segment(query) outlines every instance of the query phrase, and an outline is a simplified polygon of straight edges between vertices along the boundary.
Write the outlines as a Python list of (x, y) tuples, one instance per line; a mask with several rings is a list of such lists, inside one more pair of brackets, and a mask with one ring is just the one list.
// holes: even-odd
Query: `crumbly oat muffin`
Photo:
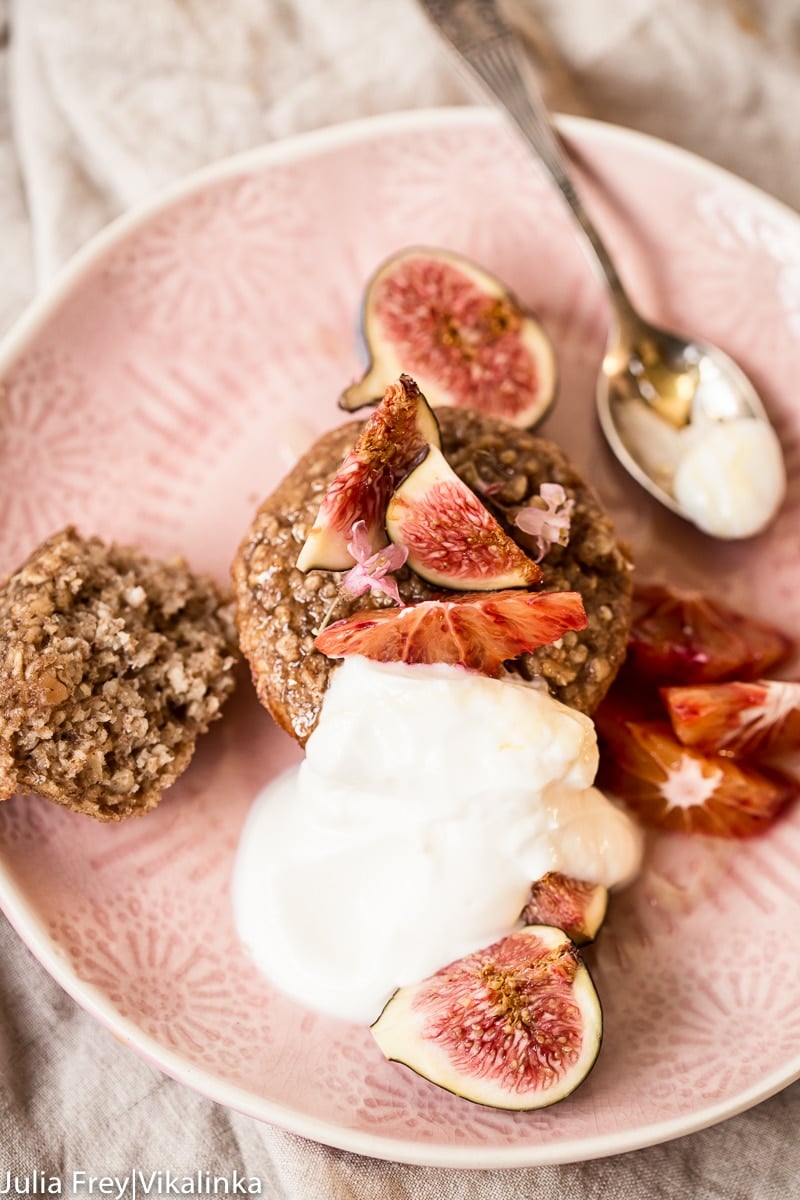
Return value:
[(106, 546), (97, 538), (85, 540), (71, 527), (47, 539), (0, 588), (0, 800), (16, 792), (41, 794), (71, 809), (108, 821), (148, 812), (189, 764), (198, 735), (206, 730), (233, 689), (236, 642), (232, 609), (212, 580), (194, 575), (180, 558), (158, 563), (132, 547)]
[[(465, 409), (436, 408), (445, 455), (456, 472), (480, 495), (518, 543), (530, 552), (533, 545), (510, 523), (517, 508), (529, 502), (544, 482), (560, 483), (575, 501), (568, 547), (553, 546), (542, 562), (543, 580), (538, 591), (577, 590), (583, 598), (589, 622), (585, 631), (566, 633), (555, 646), (546, 646), (515, 661), (513, 668), (526, 678), (544, 677), (554, 697), (589, 714), (604, 696), (624, 658), (630, 624), (632, 568), (627, 551), (616, 542), (612, 525), (597, 497), (556, 445), (498, 420)], [(315, 569), (303, 575), (294, 565), (329, 483), (364, 424), (353, 421), (324, 435), (260, 507), (232, 566), (241, 647), (249, 663), (259, 698), (282, 727), (303, 745), (316, 724), (330, 673), (337, 665), (313, 648), (314, 634), (336, 594), (339, 576)], [(412, 602), (443, 595), (405, 567), (396, 576), (403, 601)], [(390, 602), (368, 595), (356, 600), (340, 599), (333, 619)]]

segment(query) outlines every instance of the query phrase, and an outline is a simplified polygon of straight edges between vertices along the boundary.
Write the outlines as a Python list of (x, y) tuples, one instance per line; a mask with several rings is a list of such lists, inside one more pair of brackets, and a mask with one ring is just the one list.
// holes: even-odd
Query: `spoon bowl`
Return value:
[(673, 512), (685, 517), (687, 513), (675, 494), (675, 473), (681, 457), (688, 427), (698, 430), (729, 421), (760, 421), (771, 430), (766, 411), (752, 382), (731, 357), (714, 345), (695, 339), (687, 339), (642, 320), (613, 321), (597, 383), (596, 402), (600, 426), (614, 454), (642, 487)]
[(568, 172), (565, 154), (540, 93), (533, 68), (493, 0), (419, 0), (428, 16), (471, 74), (512, 119), (558, 187), (574, 217), (592, 261), (608, 289), (614, 315), (596, 388), (596, 404), (600, 425), (613, 453), (636, 481), (665, 506), (713, 536), (724, 538), (749, 537), (761, 531), (775, 517), (786, 490), (786, 476), (780, 445), (755, 387), (735, 362), (720, 349), (701, 340), (685, 338), (650, 323), (633, 307), (606, 247), (585, 208)]

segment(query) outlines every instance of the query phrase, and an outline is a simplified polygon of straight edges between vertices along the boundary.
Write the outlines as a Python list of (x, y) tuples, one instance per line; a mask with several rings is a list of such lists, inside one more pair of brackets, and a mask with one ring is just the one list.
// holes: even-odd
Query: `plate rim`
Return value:
[[(423, 1166), (469, 1169), (517, 1168), (577, 1163), (658, 1145), (709, 1127), (752, 1108), (800, 1078), (800, 1056), (734, 1098), (706, 1106), (688, 1117), (681, 1115), (623, 1132), (576, 1138), (545, 1145), (532, 1142), (493, 1147), (420, 1142), (363, 1132), (283, 1106), (220, 1078), (159, 1041), (120, 1013), (98, 988), (81, 980), (4, 863), (0, 860), (0, 907), (18, 936), (50, 975), (82, 1008), (121, 1042), (157, 1069), (209, 1099), (256, 1119), (336, 1148), (373, 1158)], [(492, 107), (466, 105), (403, 110), (342, 122), (248, 149), (197, 169), (111, 221), (71, 256), (41, 295), (34, 298), (0, 342), (0, 380), (59, 307), (110, 251), (177, 203), (218, 183), (296, 161), (305, 160), (394, 133), (426, 133), (441, 129), (481, 129), (504, 124), (504, 117)], [(684, 148), (642, 132), (586, 117), (558, 114), (557, 125), (568, 140), (637, 147), (667, 166), (750, 195), (759, 207), (800, 228), (800, 216), (787, 205), (731, 171)]]

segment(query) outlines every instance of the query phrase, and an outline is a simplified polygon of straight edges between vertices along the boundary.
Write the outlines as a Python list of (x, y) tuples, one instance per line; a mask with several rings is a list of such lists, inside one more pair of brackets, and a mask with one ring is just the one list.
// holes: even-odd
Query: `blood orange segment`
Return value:
[(416, 384), (407, 374), (387, 387), (382, 402), (366, 423), (352, 450), (346, 457), (327, 490), (313, 526), (298, 556), (297, 565), (302, 572), (314, 569), (343, 570), (353, 566), (355, 561), (348, 548), (354, 524), (360, 520), (364, 521), (372, 552), (376, 552), (387, 544), (384, 522), (386, 508), (391, 492), (427, 451), (429, 445), (440, 446), (438, 423)]
[(771, 624), (747, 616), (706, 595), (658, 584), (637, 585), (634, 591), (633, 620), (628, 652), (628, 667), (640, 677), (660, 686), (718, 682), (724, 680), (757, 678), (788, 657), (794, 648), (793, 640)]
[(329, 626), (315, 640), (315, 647), (330, 657), (360, 654), (375, 661), (458, 665), (490, 676), (499, 676), (503, 663), (540, 646), (554, 642), (566, 632), (585, 628), (587, 621), (581, 596), (577, 592), (529, 593), (510, 590), (485, 594), (467, 594), (443, 600), (427, 601), (401, 608), (379, 609), (359, 612)]
[(630, 721), (605, 738), (597, 785), (621, 799), (644, 823), (666, 830), (709, 834), (729, 838), (746, 838), (764, 830), (800, 789), (797, 781), (777, 770), (761, 769), (720, 756), (704, 755), (681, 744), (666, 722), (639, 723)]
[(735, 681), (714, 685), (662, 688), (661, 695), (675, 734), (683, 744), (705, 752), (714, 752), (737, 756), (752, 756), (768, 753), (782, 753), (800, 748), (800, 682), (759, 680), (752, 682)]
[(408, 565), (420, 576), (436, 586), (462, 590), (495, 590), (533, 585), (542, 579), (542, 569), (526, 555), (474, 493), (456, 474), (438, 449), (431, 447), (425, 458), (408, 476), (392, 495), (386, 510), (386, 531), (393, 542), (406, 548)]

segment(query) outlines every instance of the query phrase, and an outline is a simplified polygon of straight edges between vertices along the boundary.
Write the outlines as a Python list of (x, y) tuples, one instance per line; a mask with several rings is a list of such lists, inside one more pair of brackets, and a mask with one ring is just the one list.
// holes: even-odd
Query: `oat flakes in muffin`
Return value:
[(97, 538), (84, 539), (71, 526), (46, 540), (0, 588), (0, 800), (16, 793), (38, 793), (71, 809), (108, 822), (149, 811), (189, 764), (197, 739), (218, 716), (233, 687), (237, 646), (230, 604), (211, 579), (193, 574), (181, 558), (157, 562), (133, 547), (107, 546)]

